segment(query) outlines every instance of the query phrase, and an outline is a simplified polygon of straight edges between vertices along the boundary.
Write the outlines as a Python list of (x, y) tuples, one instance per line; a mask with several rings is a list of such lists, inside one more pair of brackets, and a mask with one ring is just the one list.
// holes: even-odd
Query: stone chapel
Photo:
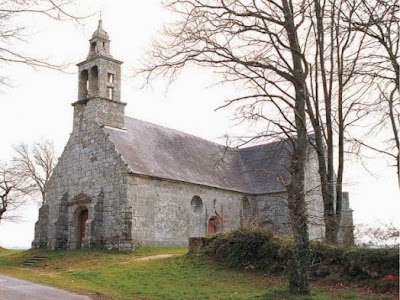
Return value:
[[(212, 233), (229, 231), (249, 223), (271, 228), (279, 233), (290, 235), (289, 219), (283, 182), (290, 180), (287, 168), (290, 157), (289, 143), (276, 142), (240, 149), (229, 148), (188, 134), (124, 116), (125, 103), (121, 101), (121, 61), (114, 59), (110, 52), (110, 39), (100, 20), (97, 29), (90, 40), (89, 54), (85, 60), (77, 65), (79, 69), (78, 100), (72, 104), (74, 109), (72, 133), (46, 188), (45, 201), (39, 211), (39, 218), (35, 226), (34, 248), (65, 249), (98, 247), (123, 251), (131, 251), (142, 245), (162, 246), (187, 245), (189, 237), (201, 237)], [(324, 237), (323, 206), (318, 177), (318, 166), (315, 153), (309, 150), (306, 181), (308, 209), (310, 217), (310, 239), (320, 239)], [(343, 206), (342, 231), (352, 230), (352, 211), (349, 207), (348, 195), (345, 194)]]

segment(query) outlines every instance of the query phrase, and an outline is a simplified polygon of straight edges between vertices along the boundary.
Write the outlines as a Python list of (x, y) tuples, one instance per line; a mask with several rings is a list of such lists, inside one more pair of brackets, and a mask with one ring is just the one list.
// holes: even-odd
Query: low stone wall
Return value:
[(190, 238), (189, 239), (189, 254), (199, 254), (206, 244), (206, 238), (204, 237), (192, 237)]

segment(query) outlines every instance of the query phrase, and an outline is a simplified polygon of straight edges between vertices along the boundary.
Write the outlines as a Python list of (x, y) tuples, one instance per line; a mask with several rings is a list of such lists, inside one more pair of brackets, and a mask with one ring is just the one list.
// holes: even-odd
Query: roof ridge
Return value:
[(135, 118), (127, 116), (125, 116), (125, 118), (130, 119), (148, 124), (149, 124), (156, 127), (162, 128), (166, 130), (180, 133), (185, 135), (190, 136), (197, 139), (208, 142), (221, 147), (231, 149), (229, 150), (234, 150), (236, 149), (228, 146), (225, 146), (222, 144), (209, 140), (205, 138), (200, 137), (193, 134), (182, 131), (172, 128), (157, 124), (147, 121), (142, 120)]
[(287, 139), (279, 139), (281, 140), (276, 140), (265, 143), (260, 144), (251, 146), (244, 147), (242, 148), (238, 148), (240, 152), (240, 150), (245, 150), (254, 149), (258, 147), (262, 147), (266, 145), (270, 145), (282, 143), (283, 144), (287, 142)]

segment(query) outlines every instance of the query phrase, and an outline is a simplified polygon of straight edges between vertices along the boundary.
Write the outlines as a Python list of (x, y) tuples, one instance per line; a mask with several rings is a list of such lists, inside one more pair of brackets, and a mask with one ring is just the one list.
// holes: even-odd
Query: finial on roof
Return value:
[(99, 14), (98, 29), (102, 29), (102, 11), (100, 11)]
[(108, 35), (108, 34), (102, 27), (102, 12), (100, 12), (98, 24), (98, 28), (97, 29), (93, 34), (92, 38), (97, 37), (99, 37), (107, 39), (109, 38)]

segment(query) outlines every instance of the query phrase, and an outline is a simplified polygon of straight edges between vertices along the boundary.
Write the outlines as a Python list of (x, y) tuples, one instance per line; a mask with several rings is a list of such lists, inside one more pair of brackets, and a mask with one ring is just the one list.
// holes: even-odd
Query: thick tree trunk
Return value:
[(308, 273), (309, 269), (309, 251), (308, 220), (305, 197), (305, 166), (307, 158), (308, 141), (306, 123), (306, 112), (305, 108), (308, 97), (306, 83), (307, 72), (303, 68), (303, 59), (301, 50), (298, 42), (297, 29), (295, 25), (293, 11), (293, 2), (284, 0), (282, 2), (285, 13), (285, 27), (291, 49), (291, 54), (293, 62), (293, 67), (295, 98), (294, 113), (295, 117), (296, 137), (293, 141), (293, 149), (292, 158), (290, 166), (291, 183), (287, 186), (288, 196), (288, 204), (292, 230), (294, 239), (293, 254), (289, 279), (289, 288), (292, 293), (301, 294), (309, 294), (310, 288)]
[(310, 287), (308, 274), (309, 268), (309, 256), (310, 252), (309, 247), (309, 241), (307, 221), (307, 215), (305, 198), (304, 175), (305, 160), (307, 152), (307, 140), (304, 135), (297, 138), (293, 157), (291, 163), (290, 169), (292, 181), (288, 187), (288, 202), (293, 236), (294, 238), (293, 255), (290, 268), (289, 287), (291, 292), (298, 294), (308, 294), (310, 291)]

